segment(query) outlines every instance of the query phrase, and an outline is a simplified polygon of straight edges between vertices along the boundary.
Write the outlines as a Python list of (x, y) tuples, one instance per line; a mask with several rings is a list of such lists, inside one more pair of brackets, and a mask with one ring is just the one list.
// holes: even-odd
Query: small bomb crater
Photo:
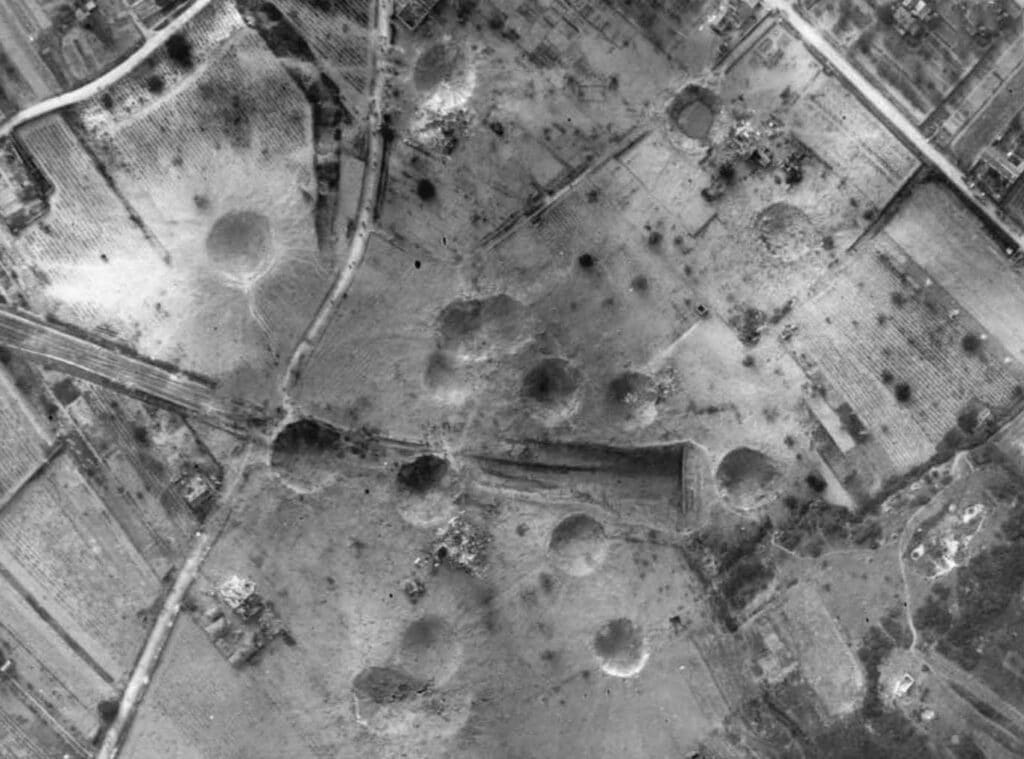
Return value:
[(397, 475), (397, 481), (400, 487), (408, 491), (419, 494), (423, 494), (440, 486), (449, 470), (449, 464), (445, 459), (432, 454), (425, 454), (400, 466)]
[(549, 542), (549, 548), (554, 564), (567, 574), (577, 577), (589, 575), (602, 565), (608, 553), (608, 543), (602, 523), (585, 514), (574, 514), (559, 522), (552, 531)]
[(594, 636), (593, 649), (600, 663), (602, 671), (611, 676), (627, 678), (636, 676), (642, 671), (649, 657), (646, 642), (640, 627), (627, 618), (617, 618), (604, 623)]
[(361, 670), (352, 682), (352, 690), (358, 696), (379, 705), (385, 705), (405, 701), (426, 692), (429, 688), (429, 684), (423, 680), (414, 677), (408, 673), (396, 668), (374, 666)]
[(443, 308), (438, 317), (438, 328), (444, 342), (456, 342), (466, 339), (480, 330), (483, 324), (483, 302), (478, 299), (463, 299), (451, 302)]
[(428, 48), (418, 58), (413, 69), (413, 80), (416, 88), (422, 92), (433, 90), (439, 86), (456, 78), (463, 64), (465, 57), (461, 48), (453, 44), (438, 43)]
[(341, 434), (331, 426), (311, 419), (303, 419), (287, 425), (275, 438), (273, 448), (275, 454), (291, 455), (331, 451), (338, 449), (341, 441)]
[(521, 388), (522, 397), (544, 404), (551, 404), (563, 402), (570, 398), (580, 385), (581, 373), (566, 360), (561, 358), (545, 358), (533, 366), (523, 377)]
[(520, 336), (524, 322), (522, 318), (523, 306), (516, 300), (504, 293), (481, 299), (473, 298), (452, 301), (442, 309), (437, 318), (437, 324), (441, 348), (456, 349), (460, 352), (479, 353), (488, 349), (514, 343)]
[(272, 237), (270, 221), (266, 216), (252, 211), (233, 211), (223, 215), (215, 221), (208, 234), (205, 245), (208, 258), (217, 268), (232, 273), (249, 273), (259, 269), (271, 256)]
[(637, 407), (649, 403), (653, 403), (657, 397), (657, 390), (655, 382), (650, 376), (636, 372), (625, 372), (613, 378), (609, 384), (609, 398), (614, 404), (626, 407)]
[(668, 107), (668, 116), (672, 126), (691, 139), (700, 140), (707, 139), (719, 108), (719, 100), (713, 91), (701, 86), (692, 84), (687, 86), (673, 98)]
[(402, 634), (397, 659), (402, 669), (417, 678), (435, 684), (448, 679), (457, 669), (461, 660), (462, 648), (452, 625), (439, 615), (428, 615), (411, 622)]
[(424, 372), (424, 382), (427, 387), (433, 389), (439, 389), (453, 382), (456, 370), (455, 363), (450, 355), (442, 351), (433, 351), (428, 358)]

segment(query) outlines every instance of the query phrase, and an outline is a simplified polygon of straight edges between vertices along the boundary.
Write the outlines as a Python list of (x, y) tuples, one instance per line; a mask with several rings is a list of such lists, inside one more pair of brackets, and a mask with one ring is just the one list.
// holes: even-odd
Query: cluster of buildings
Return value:
[(1021, 154), (1024, 141), (1024, 130), (1021, 126), (1021, 118), (1019, 114), (999, 139), (985, 148), (978, 157), (970, 173), (969, 183), (977, 193), (986, 195), (998, 204), (1002, 212), (1018, 225), (1024, 228), (1024, 158)]
[(903, 36), (918, 36), (924, 31), (924, 25), (934, 14), (934, 10), (927, 0), (901, 0), (893, 6), (893, 18), (896, 29)]

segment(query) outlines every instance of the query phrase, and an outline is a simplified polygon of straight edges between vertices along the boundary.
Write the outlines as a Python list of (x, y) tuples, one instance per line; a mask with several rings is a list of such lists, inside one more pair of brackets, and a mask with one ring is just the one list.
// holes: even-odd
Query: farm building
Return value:
[(437, 4), (439, 0), (404, 0), (404, 2), (399, 2), (396, 14), (398, 18), (408, 29), (413, 30), (417, 28), (426, 18)]

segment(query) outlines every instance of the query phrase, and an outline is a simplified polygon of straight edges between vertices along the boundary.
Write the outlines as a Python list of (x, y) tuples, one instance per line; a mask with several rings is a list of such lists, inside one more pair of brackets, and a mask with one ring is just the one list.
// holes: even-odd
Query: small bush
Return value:
[(897, 401), (901, 403), (907, 403), (911, 400), (912, 394), (912, 390), (909, 384), (905, 382), (898, 382), (894, 388), (894, 395)]
[(978, 352), (982, 346), (982, 340), (977, 334), (971, 333), (966, 333), (961, 340), (961, 346), (964, 351), (969, 354), (973, 354)]
[(179, 32), (170, 36), (165, 44), (165, 49), (169, 58), (178, 65), (184, 68), (190, 68), (194, 65), (192, 45), (184, 35)]

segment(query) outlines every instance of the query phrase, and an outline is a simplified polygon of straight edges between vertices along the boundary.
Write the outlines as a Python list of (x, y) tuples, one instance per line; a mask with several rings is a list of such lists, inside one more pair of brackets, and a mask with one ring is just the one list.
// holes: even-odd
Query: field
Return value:
[[(429, 441), (454, 431), (470, 451), (498, 437), (536, 437), (554, 429), (560, 436), (630, 445), (664, 439), (693, 438), (723, 456), (733, 436), (788, 457), (782, 441), (788, 434), (801, 437), (800, 370), (784, 355), (764, 355), (758, 368), (736, 373), (744, 358), (744, 348), (719, 319), (701, 320), (695, 311), (698, 302), (680, 269), (699, 254), (683, 255), (674, 237), (686, 238), (685, 219), (671, 217), (681, 193), (667, 170), (664, 181), (642, 184), (635, 178), (642, 166), (672, 159), (688, 161), (659, 137), (604, 165), (534, 220), (512, 229), (491, 251), (468, 260), (445, 249), (404, 252), (376, 237), (361, 274), (298, 384), (303, 407), (339, 425), (379, 427), (392, 436)], [(551, 378), (542, 387), (531, 391), (528, 376)], [(616, 399), (610, 389), (617, 380), (623, 388)], [(614, 331), (603, 326), (609, 317), (617, 322)], [(525, 405), (518, 399), (530, 392), (535, 396)], [(373, 384), (378, 377), (389, 377), (384, 386)], [(408, 409), (396, 419), (392, 409)]]
[(59, 91), (59, 85), (53, 73), (39, 56), (26, 35), (21, 32), (16, 23), (13, 11), (6, 6), (0, 9), (0, 49), (0, 66), (3, 72), (0, 100), (6, 106), (1, 110), (8, 111), (7, 115), (11, 115), (19, 109)]
[(951, 142), (950, 150), (960, 166), (966, 168), (972, 166), (981, 151), (995, 140), (1005, 131), (1020, 108), (1019, 92), (1024, 83), (1024, 63), (1020, 59), (1019, 44), (1010, 46), (993, 67), (993, 72), (979, 83), (972, 92), (970, 99), (951, 115), (943, 127), (956, 136)]
[(156, 600), (160, 584), (121, 531), (117, 529), (103, 505), (65, 455), (54, 460), (44, 476), (27, 485), (16, 500), (0, 512), (0, 563), (28, 591), (104, 670), (118, 677), (132, 665), (147, 631), (137, 616)]
[(316, 194), (309, 105), (306, 98), (254, 31), (245, 30), (236, 11), (220, 4), (202, 13), (190, 29), (191, 57), (188, 66), (161, 56), (103, 94), (77, 108), (72, 116), (78, 135), (59, 116), (40, 120), (19, 134), (56, 190), (49, 217), (12, 242), (16, 265), (29, 273), (19, 281), (34, 309), (87, 329), (101, 330), (143, 353), (219, 379), (229, 396), (245, 385), (265, 399), (273, 384), (273, 368), (298, 338), (318, 300), (305, 295), (321, 286), (333, 262), (321, 259), (312, 226), (311, 196)]
[(827, 166), (850, 184), (862, 206), (881, 208), (917, 167), (916, 159), (841, 83), (828, 74), (784, 24), (765, 22), (751, 43), (737, 51), (727, 64), (721, 87), (722, 99), (728, 102), (742, 101), (742, 107), (762, 117), (771, 114), (779, 120)]
[(25, 599), (21, 592), (5, 578), (0, 578), (0, 595), (4, 608), (4, 616), (0, 624), (0, 644), (6, 657), (15, 662), (17, 684), (31, 693), (45, 698), (52, 711), (70, 731), (81, 739), (87, 739), (98, 725), (96, 706), (101, 700), (113, 697), (115, 687), (114, 678), (86, 658)]
[[(280, 0), (277, 4), (308, 44), (318, 64), (344, 90), (343, 101), (355, 115), (356, 120), (361, 123), (365, 116), (365, 92), (369, 76), (369, 38), (366, 31), (368, 23), (367, 3), (354, 0), (344, 4), (307, 3), (302, 0)], [(331, 11), (324, 11), (325, 7), (331, 7)]]
[(0, 682), (0, 748), (6, 756), (12, 759), (47, 759), (54, 756), (83, 758), (88, 754), (68, 741), (32, 709), (35, 704), (24, 696), (17, 683), (6, 679)]
[[(897, 734), (906, 747), (922, 741), (925, 706), (975, 698), (985, 684), (964, 676), (965, 697), (943, 685), (954, 666), (908, 625), (931, 580), (903, 559), (922, 541), (928, 505), (954, 525), (966, 504), (1000, 502), (979, 517), (969, 552), (997, 539), (1011, 480), (988, 477), (997, 466), (1024, 465), (1020, 418), (991, 445), (978, 445), (1024, 404), (1024, 291), (993, 238), (778, 15), (738, 2), (475, 0), (440, 1), (415, 32), (398, 22), (379, 51), (368, 0), (245, 0), (211, 3), (176, 41), (92, 99), (32, 123), (17, 135), (54, 189), (50, 213), (15, 236), (0, 230), (11, 303), (0, 309), (0, 339), (13, 379), (0, 373), (0, 437), (10, 459), (0, 470), (0, 653), (15, 663), (10, 685), (44, 701), (53, 749), (87, 756), (106, 709), (134, 672), (148, 683), (121, 750), (125, 758), (218, 759), (657, 757), (851, 756)], [(974, 674), (1017, 703), (1024, 697), (1024, 651), (1011, 634), (1024, 609), (1015, 595)], [(900, 60), (934, 55), (935, 91), (955, 89), (958, 72), (987, 60), (982, 49), (937, 51), (945, 29)], [(863, 0), (812, 3), (849, 51), (877, 18)], [(164, 601), (177, 617), (153, 671), (133, 670)], [(383, 144), (386, 163), (379, 197), (361, 198), (361, 173)], [(954, 611), (1020, 585), (961, 582)], [(908, 701), (889, 698), (892, 682), (935, 664)], [(281, 374), (297, 343), (311, 350), (282, 393)], [(308, 327), (340, 272), (322, 333)], [(1024, 563), (1004, 551), (994, 566), (1014, 580)], [(371, 73), (384, 96), (367, 101)], [(943, 711), (941, 740), (954, 733)]]
[(33, 410), (29, 408), (19, 393), (6, 369), (0, 369), (0, 448), (4, 453), (0, 474), (0, 503), (4, 503), (18, 487), (42, 465), (46, 458), (47, 450), (51, 442), (49, 433), (38, 423)]
[(927, 460), (970, 403), (979, 401), (994, 411), (1006, 409), (1016, 400), (1021, 371), (1018, 364), (1004, 362), (1005, 352), (995, 340), (988, 340), (981, 349), (964, 335), (981, 335), (981, 327), (956, 301), (910, 262), (892, 242), (880, 235), (857, 246), (855, 258), (836, 276), (825, 282), (819, 295), (797, 310), (794, 320), (799, 329), (789, 346), (809, 375), (821, 371), (826, 399), (834, 409), (847, 402), (862, 422), (874, 445), (880, 446), (891, 463), (889, 474), (903, 472)]
[[(728, 319), (749, 308), (762, 312), (761, 322), (766, 333), (791, 308), (807, 297), (813, 284), (833, 268), (881, 207), (891, 198), (916, 167), (915, 158), (821, 67), (783, 25), (766, 22), (724, 66), (725, 72), (714, 88), (724, 105), (711, 130), (712, 152), (686, 173), (692, 176), (702, 169), (692, 193), (705, 185), (704, 199), (691, 196), (688, 207), (703, 208), (695, 223), (687, 222), (694, 239), (683, 241), (689, 255), (675, 265), (703, 302)], [(636, 168), (658, 164), (657, 158)]]
[[(27, 229), (16, 239), (2, 238), (6, 230), (0, 230), (0, 239), (11, 252), (11, 263), (21, 274), (17, 284), (38, 313), (52, 312), (64, 319), (95, 329), (103, 326), (131, 338), (132, 326), (121, 323), (95, 299), (100, 288), (99, 279), (107, 262), (119, 268), (116, 277), (109, 275), (102, 289), (107, 297), (124, 299), (137, 285), (143, 271), (161, 271), (161, 254), (132, 222), (128, 212), (97, 170), (71, 130), (61, 116), (55, 115), (41, 119), (18, 133), (25, 147), (54, 188), (50, 211), (44, 221)], [(91, 279), (94, 285), (89, 292), (76, 291), (76, 286)]]
[(833, 80), (820, 75), (797, 103), (794, 116), (796, 136), (839, 173), (843, 174), (860, 193), (865, 204), (882, 207), (917, 168), (917, 159), (862, 106)]
[(834, 716), (853, 712), (859, 704), (864, 685), (860, 667), (816, 589), (811, 584), (803, 584), (791, 589), (781, 598), (778, 606), (770, 610), (767, 614), (788, 652), (798, 660), (801, 674), (821, 701), (827, 713)]
[(998, 242), (988, 235), (979, 220), (962, 206), (952, 192), (940, 184), (924, 184), (916, 187), (885, 227), (885, 234), (981, 322), (983, 328), (1017, 360), (1024, 360), (1024, 343), (1016, 326), (1024, 319), (1024, 285), (1019, 272), (1012, 267)]
[[(294, 494), (266, 473), (255, 473), (240, 495), (246, 513), (216, 546), (204, 571), (205, 583), (216, 584), (233, 572), (248, 576), (277, 608), (298, 645), (273, 645), (238, 675), (259, 684), (254, 693), (268, 693), (285, 705), (297, 732), (327, 755), (355, 748), (383, 757), (412, 754), (463, 757), (498, 755), (510, 750), (533, 756), (568, 750), (569, 741), (585, 739), (588, 756), (613, 756), (630, 748), (661, 756), (672, 746), (690, 746), (723, 716), (726, 706), (689, 636), (708, 624), (699, 589), (677, 549), (616, 521), (613, 513), (595, 504), (566, 502), (559, 505), (509, 499), (499, 511), (487, 505), (496, 496), (481, 488), (461, 501), (462, 514), (489, 535), (480, 569), (471, 574), (443, 565), (431, 571), (429, 545), (437, 533), (392, 504), (404, 497), (392, 474), (372, 453), (365, 462), (349, 458), (340, 481), (316, 493)], [(372, 700), (382, 669), (400, 664), (433, 683), (424, 697)], [(603, 646), (598, 639), (606, 624), (619, 619), (630, 643)], [(404, 579), (417, 576), (428, 590), (414, 606), (402, 591)], [(410, 634), (424, 624), (437, 631), (426, 649), (409, 648)], [(171, 655), (162, 677), (184, 683), (182, 658)], [(635, 680), (603, 675), (599, 668), (641, 668)], [(212, 710), (215, 725), (230, 721), (233, 706)], [(662, 719), (662, 707), (686, 716), (669, 724)], [(452, 496), (446, 487), (422, 497)]]
[[(1005, 50), (1014, 49), (1020, 24), (1015, 22), (1020, 13), (1011, 6), (1006, 8), (1012, 17), (993, 23), (995, 16), (980, 25), (990, 32), (985, 38), (971, 27), (978, 19), (973, 16), (970, 20), (964, 7), (952, 2), (931, 2), (924, 6), (926, 13), (919, 18), (893, 4), (861, 0), (812, 0), (806, 4), (806, 13), (831, 42), (844, 51), (870, 77), (880, 83), (885, 92), (917, 123), (927, 119), (963, 81), (980, 73), (975, 68), (985, 68), (989, 61)], [(999, 5), (992, 3), (990, 9), (995, 10)]]
[(329, 262), (320, 261), (312, 228), (309, 201), (312, 162), (308, 107), (302, 94), (255, 33), (244, 31), (234, 34), (211, 63), (181, 91), (138, 116), (90, 128), (91, 137), (114, 182), (132, 201), (139, 216), (167, 253), (169, 271), (152, 284), (159, 290), (149, 295), (137, 285), (138, 296), (157, 301), (158, 310), (139, 308), (134, 312), (151, 314), (141, 331), (160, 356), (176, 359), (187, 367), (220, 378), (231, 375), (243, 382), (261, 382), (254, 390), (265, 393), (271, 369), (297, 338), (316, 304), (316, 298), (297, 295), (321, 287)]
[[(785, 561), (778, 564), (779, 581), (782, 586), (797, 582), (809, 586), (797, 592), (816, 594), (833, 620), (845, 645), (854, 651), (870, 627), (879, 624), (894, 607), (902, 610), (903, 591), (901, 581), (897, 551), (884, 540), (880, 549), (841, 548), (823, 551), (820, 556), (794, 561)], [(902, 527), (903, 514), (895, 514), (892, 519), (893, 524), (884, 526), (886, 536)]]
[[(514, 123), (495, 115), (490, 129), (471, 123), (448, 156), (396, 147), (382, 221), (389, 233), (376, 237), (362, 271), (298, 384), (303, 409), (345, 427), (364, 425), (412, 440), (432, 441), (452, 433), (470, 451), (494, 438), (541, 437), (547, 435), (620, 444), (690, 439), (708, 448), (714, 466), (738, 441), (792, 464), (795, 456), (782, 442), (800, 446), (808, 423), (800, 389), (803, 375), (785, 352), (772, 347), (766, 337), (782, 329), (788, 312), (814, 292), (814, 283), (834, 270), (842, 255), (917, 166), (911, 155), (829, 77), (784, 27), (767, 22), (757, 38), (726, 63), (708, 102), (720, 102), (706, 140), (690, 137), (658, 111), (616, 147), (594, 155), (578, 175), (495, 230), (495, 212), (484, 219), (484, 182), (462, 164), (470, 145), (488, 145), (501, 156), (528, 147)], [(734, 145), (747, 128), (761, 132), (776, 154), (770, 167), (760, 168)], [(516, 95), (514, 88), (480, 86), (488, 69), (466, 65), (447, 74), (453, 82), (476, 82), (472, 91)], [(547, 140), (549, 183), (574, 161)], [(736, 174), (715, 198), (706, 194), (729, 160)], [(454, 197), (431, 167), (436, 164), (463, 189)], [(791, 160), (799, 163), (796, 178), (783, 180)], [(480, 114), (474, 93), (462, 108)], [(457, 51), (442, 60), (464, 61), (471, 53)], [(396, 165), (403, 149), (411, 156), (409, 166)], [(481, 214), (476, 234), (469, 207)], [(620, 92), (633, 96), (621, 74)], [(509, 212), (518, 193), (508, 188)], [(518, 181), (510, 170), (502, 180)]]
[[(635, 3), (630, 0), (616, 0), (609, 5), (637, 26), (658, 50), (690, 75), (699, 75), (729, 43), (713, 30), (707, 20), (722, 12), (715, 2), (688, 3), (682, 6), (666, 2)], [(579, 13), (589, 19), (602, 10), (605, 3), (591, 1), (578, 3)]]
[[(306, 410), (344, 427), (368, 426), (386, 430), (389, 436), (419, 440), (428, 437), (444, 423), (458, 429), (462, 413), (458, 408), (462, 377), (446, 377), (439, 381), (430, 370), (436, 348), (436, 320), (442, 307), (462, 295), (461, 276), (450, 251), (402, 250), (374, 235), (358, 278), (331, 322), (295, 388), (295, 397)], [(407, 409), (407, 413), (394, 415), (397, 408)]]
[[(160, 756), (169, 759), (194, 759), (199, 756), (222, 757), (233, 759), (277, 759), (283, 755), (297, 759), (318, 759), (325, 754), (318, 754), (296, 734), (289, 724), (288, 706), (275, 701), (263, 688), (252, 672), (234, 670), (213, 646), (203, 631), (187, 617), (179, 621), (164, 652), (160, 675), (149, 690), (145, 703), (137, 716), (122, 753), (126, 757)], [(319, 666), (328, 670), (333, 663), (326, 659)]]
[(112, 514), (133, 544), (158, 575), (162, 576), (186, 550), (187, 538), (197, 529), (200, 519), (185, 500), (186, 487), (198, 474), (214, 496), (222, 478), (221, 466), (197, 439), (192, 429), (176, 414), (150, 408), (133, 399), (115, 395), (107, 389), (82, 382), (69, 386), (71, 381), (65, 378), (55, 383), (77, 434), (72, 436), (71, 451)]
[[(441, 9), (413, 34), (400, 34), (405, 66), (393, 81), (402, 100), (410, 105), (395, 117), (395, 129), (402, 138), (393, 144), (387, 191), (382, 207), (381, 225), (400, 239), (433, 249), (446, 247), (464, 254), (486, 239), (506, 221), (536, 208), (546, 190), (552, 193), (615, 146), (636, 124), (658, 119), (672, 90), (683, 83), (683, 77), (635, 28), (610, 9), (594, 4), (564, 4), (556, 9), (526, 3), (514, 13), (500, 3), (479, 2), (464, 26), (455, 24), (453, 8)], [(424, 201), (415, 192), (421, 179), (429, 180), (436, 191)], [(448, 36), (438, 43), (441, 27)]]
[[(164, 362), (159, 363), (137, 356), (131, 348), (104, 335), (90, 334), (77, 326), (44, 321), (22, 310), (4, 309), (0, 311), (0, 336), (11, 352), (69, 373), (74, 376), (115, 388), (129, 395), (139, 395), (207, 419), (212, 423), (235, 429), (248, 418), (259, 417), (259, 409), (235, 398), (227, 400), (218, 394), (216, 383), (208, 378), (183, 372)], [(23, 378), (22, 382), (31, 383), (35, 378)], [(18, 387), (24, 391), (30, 384)]]

